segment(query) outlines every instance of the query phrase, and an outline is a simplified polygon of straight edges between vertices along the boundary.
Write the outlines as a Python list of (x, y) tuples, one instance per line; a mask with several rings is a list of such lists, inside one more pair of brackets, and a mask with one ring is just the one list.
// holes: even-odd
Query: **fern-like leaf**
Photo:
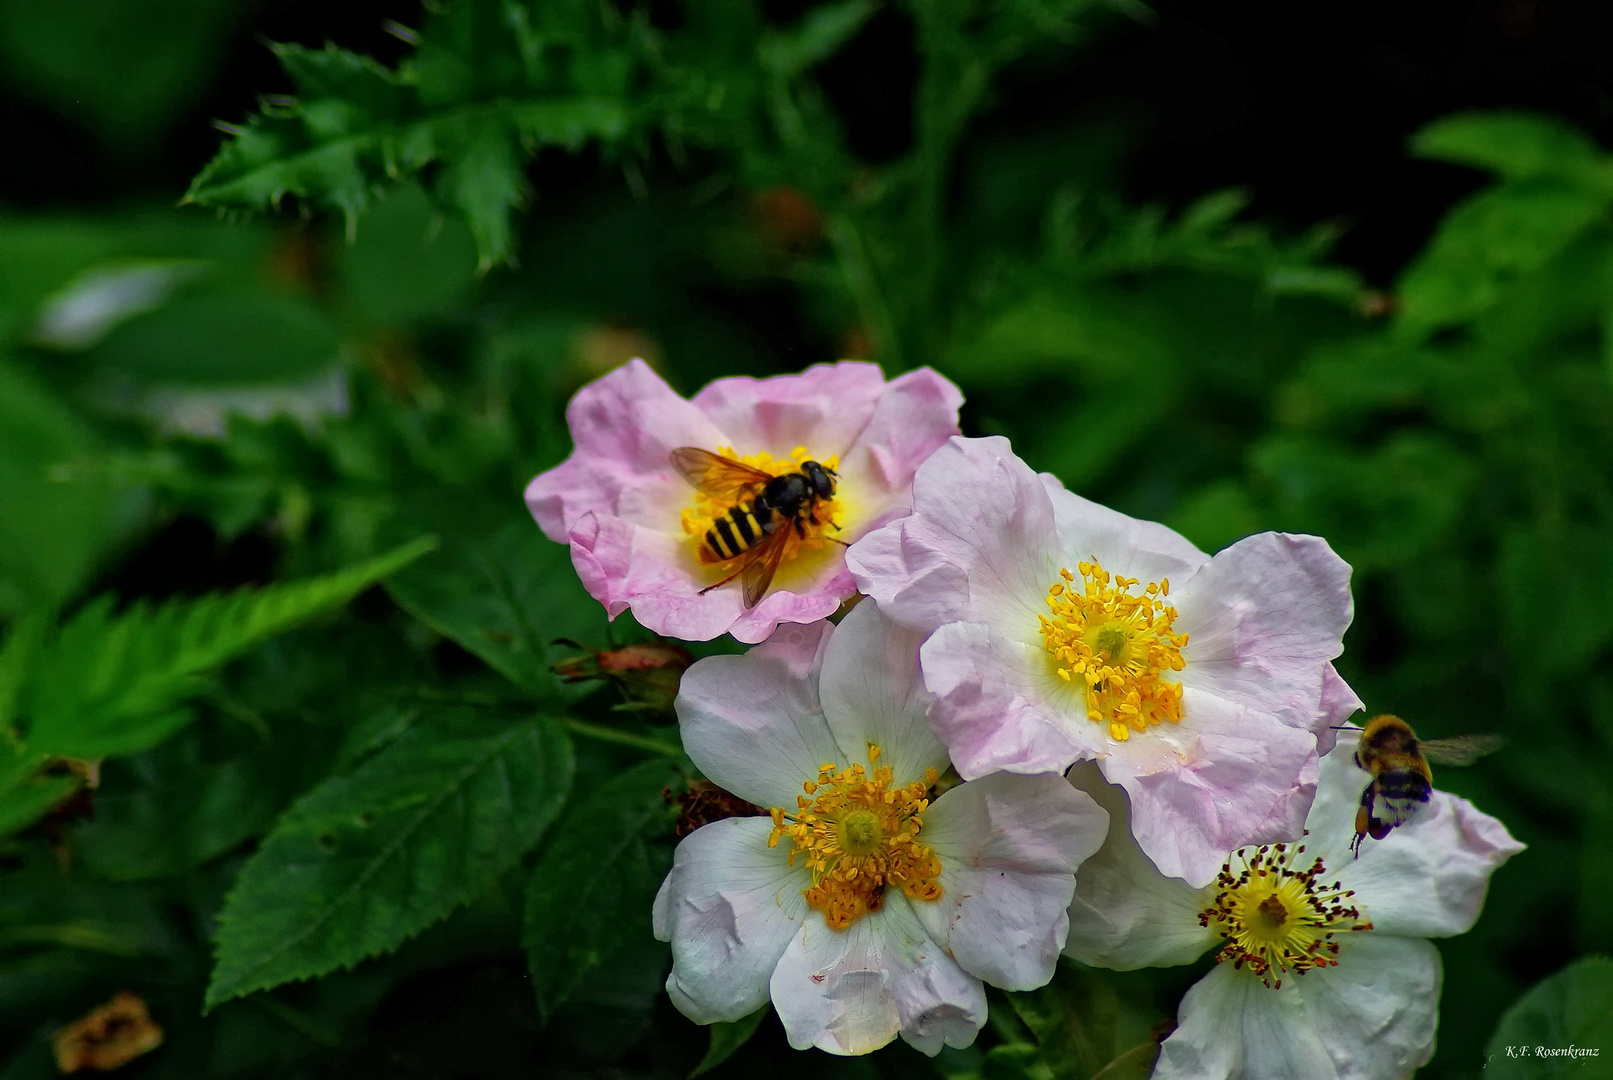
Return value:
[[(290, 44), (273, 47), (297, 91), (295, 97), (266, 99), (262, 112), (241, 127), (194, 180), (184, 201), (223, 208), (257, 210), (277, 205), (286, 194), (344, 214), (351, 235), (359, 215), (387, 185), (435, 164), (435, 198), (465, 218), (477, 239), (481, 269), (513, 259), (511, 216), (526, 196), (525, 161), (543, 145), (577, 147), (590, 140), (619, 141), (628, 132), (628, 92), (635, 65), (624, 36), (603, 24), (597, 5), (547, 4), (538, 19), (516, 0), (461, 0), (428, 19), (417, 54), (395, 71), (332, 45), (317, 51)], [(580, 39), (592, 41), (588, 50), (575, 49)]]
[(163, 740), (191, 719), (185, 704), (211, 672), (269, 638), (350, 600), (356, 594), (436, 547), (435, 538), (423, 538), (370, 561), (324, 576), (304, 581), (151, 605), (140, 602), (115, 615), (109, 598), (100, 598), (79, 611), (41, 652), (23, 693), (27, 746), (35, 754), (91, 758), (137, 752)]

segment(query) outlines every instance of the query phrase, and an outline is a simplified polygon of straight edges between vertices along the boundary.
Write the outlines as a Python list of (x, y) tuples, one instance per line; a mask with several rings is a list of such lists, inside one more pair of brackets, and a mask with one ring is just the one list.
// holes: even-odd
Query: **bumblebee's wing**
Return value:
[(783, 523), (743, 556), (745, 561), (742, 571), (743, 599), (746, 610), (752, 607), (764, 596), (772, 581), (786, 549), (790, 525), (787, 521)]
[(699, 448), (686, 446), (673, 449), (670, 454), (671, 464), (685, 479), (703, 493), (719, 501), (736, 504), (745, 495), (767, 484), (772, 478), (769, 474), (742, 463)]
[(1434, 763), (1453, 766), (1465, 766), (1499, 749), (1506, 742), (1503, 736), (1491, 734), (1485, 735), (1462, 736), (1433, 740), (1419, 740), (1418, 747), (1425, 757)]

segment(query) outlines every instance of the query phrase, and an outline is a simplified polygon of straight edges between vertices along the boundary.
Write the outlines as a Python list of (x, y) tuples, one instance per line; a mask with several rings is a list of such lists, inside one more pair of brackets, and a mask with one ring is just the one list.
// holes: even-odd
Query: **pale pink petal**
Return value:
[(1182, 1002), (1177, 1030), (1164, 1042), (1154, 1080), (1380, 1080), (1387, 1077), (1407, 1077), (1432, 1057), (1441, 977), (1438, 953), (1425, 941), (1368, 933), (1351, 936), (1338, 965), (1284, 980), (1280, 989), (1269, 989), (1247, 970), (1221, 963), (1190, 989)]
[[(588, 588), (613, 618), (631, 608), (641, 625), (664, 635), (704, 641), (728, 632), (747, 644), (765, 640), (780, 623), (817, 621), (831, 614), (857, 590), (845, 563), (845, 544), (908, 510), (912, 475), (925, 455), (955, 431), (961, 394), (933, 372), (913, 372), (886, 384), (876, 365), (853, 362), (815, 367), (802, 374), (763, 380), (736, 378), (714, 382), (689, 403), (678, 397), (647, 365), (635, 360), (579, 391), (567, 413), (577, 447), (567, 461), (532, 480), (526, 502), (548, 537), (572, 544), (574, 563)], [(683, 533), (682, 514), (693, 503), (694, 491), (670, 464), (671, 451), (680, 446), (733, 447), (742, 455), (765, 451), (782, 460), (800, 445), (823, 459), (842, 455), (837, 541), (784, 562), (764, 599), (747, 610), (737, 581), (704, 592), (723, 575), (721, 569), (698, 563), (697, 540)]]
[(1045, 473), (1039, 475), (1053, 505), (1064, 566), (1074, 572), (1079, 562), (1096, 558), (1110, 574), (1138, 579), (1143, 585), (1169, 578), (1173, 590), (1186, 583), (1196, 571), (1210, 561), (1210, 557), (1169, 528), (1159, 524), (1130, 517), (1069, 492), (1056, 477)]
[(891, 619), (914, 629), (928, 631), (952, 621), (986, 621), (1005, 633), (1039, 641), (1038, 615), (1046, 612), (1045, 594), (1059, 572), (1058, 551), (1051, 503), (1037, 475), (1014, 455), (1006, 438), (950, 439), (919, 468), (914, 484), (914, 513), (861, 538), (847, 554), (847, 563), (860, 589), (874, 599)]
[(804, 553), (779, 576), (790, 583), (788, 587), (777, 582), (758, 604), (747, 610), (742, 607), (742, 594), (737, 582), (706, 595), (706, 600), (726, 592), (730, 602), (723, 605), (723, 609), (738, 608), (739, 612), (727, 629), (739, 641), (749, 644), (765, 641), (780, 625), (814, 622), (825, 619), (836, 612), (842, 603), (856, 593), (855, 585), (844, 565), (843, 548), (833, 544), (822, 553)]
[(1111, 817), (1106, 839), (1099, 851), (1080, 865), (1069, 915), (1069, 934), (1064, 953), (1085, 964), (1120, 970), (1191, 963), (1219, 941), (1214, 932), (1199, 924), (1198, 914), (1211, 904), (1215, 891), (1193, 888), (1180, 879), (1163, 877), (1143, 852), (1131, 832), (1129, 801), (1123, 790), (1104, 781), (1094, 763), (1079, 763), (1070, 771), (1069, 782), (1092, 797)]
[(1353, 746), (1341, 746), (1322, 760), (1318, 794), (1307, 823), (1307, 851), (1314, 851), (1345, 888), (1354, 889), (1364, 917), (1384, 933), (1423, 937), (1444, 937), (1464, 933), (1472, 927), (1482, 908), (1490, 876), (1506, 861), (1524, 849), (1499, 820), (1480, 811), (1465, 799), (1437, 790), (1411, 821), (1394, 829), (1382, 840), (1364, 840), (1357, 860), (1349, 851), (1360, 794), (1372, 778), (1353, 764)]
[(675, 705), (685, 751), (708, 779), (736, 795), (763, 808), (783, 807), (793, 812), (804, 781), (815, 780), (822, 765), (840, 758), (840, 751), (822, 711), (818, 691), (818, 674), (832, 627), (827, 623), (782, 626), (771, 639), (744, 654), (707, 657), (694, 664), (684, 673)]
[(579, 390), (567, 407), (567, 422), (577, 447), (565, 463), (536, 477), (526, 488), (526, 503), (549, 539), (564, 543), (573, 524), (583, 513), (613, 512), (620, 493), (645, 477), (670, 475), (669, 451), (687, 445), (714, 447), (724, 441), (724, 433), (697, 408), (677, 395), (643, 360), (635, 359)]
[(1131, 799), (1133, 835), (1161, 873), (1199, 887), (1213, 880), (1231, 850), (1251, 842), (1292, 789), (1314, 750), (1314, 738), (1309, 732), (1292, 728), (1270, 716), (1188, 687), (1184, 688), (1182, 728), (1196, 739), (1196, 746), (1179, 766), (1155, 772), (1139, 772), (1130, 755), (1153, 752), (1146, 742), (1166, 724), (1136, 737), (1099, 762), (1106, 779), (1125, 788)]
[(910, 493), (915, 473), (947, 439), (958, 434), (957, 417), (964, 398), (956, 386), (930, 369), (922, 368), (892, 380), (885, 387), (866, 426), (860, 431), (853, 446), (842, 455), (841, 475), (856, 476), (868, 489), (900, 496), (898, 510), (904, 514), (911, 505)]
[(1190, 636), (1182, 654), (1188, 665), (1180, 677), (1184, 684), (1277, 717), (1288, 725), (1320, 734), (1329, 722), (1321, 707), (1324, 665), (1342, 652), (1342, 638), (1351, 621), (1350, 569), (1320, 537), (1265, 533), (1248, 537), (1223, 550), (1170, 597), (1179, 613), (1174, 629)]
[(836, 627), (825, 650), (820, 688), (823, 710), (842, 752), (839, 762), (868, 761), (868, 746), (875, 743), (883, 749), (880, 764), (889, 766), (898, 785), (922, 779), (929, 768), (944, 772), (948, 764), (947, 750), (936, 740), (926, 718), (928, 700), (917, 670), (921, 634), (901, 628), (883, 616), (871, 602), (856, 606)]
[(1247, 843), (1253, 845), (1291, 841), (1301, 835), (1316, 795), (1320, 757), (1313, 749), (1292, 788), (1277, 802), (1264, 822), (1253, 830)]
[(921, 1051), (933, 1055), (945, 1044), (960, 1048), (971, 1044), (987, 1016), (982, 983), (964, 972), (924, 930), (903, 895), (889, 895), (881, 911), (859, 918), (843, 931), (832, 930), (820, 917), (807, 920), (784, 952), (771, 978), (771, 998), (792, 1046), (802, 1050), (814, 1046), (838, 1055), (865, 1054), (887, 1044), (898, 1034)]
[(716, 380), (695, 394), (690, 403), (709, 418), (716, 428), (724, 432), (730, 444), (741, 456), (765, 451), (777, 457), (787, 456), (796, 446), (804, 446), (816, 456), (845, 455), (873, 415), (887, 384), (878, 365), (847, 360), (836, 364), (817, 364), (800, 373), (767, 378), (733, 377)]
[(948, 790), (928, 809), (920, 837), (942, 859), (942, 897), (934, 902), (913, 902), (912, 906), (931, 937), (944, 944), (964, 970), (1006, 990), (1029, 990), (1043, 985), (1051, 978), (1068, 929), (1068, 907), (1075, 886), (1077, 866), (1099, 849), (1108, 827), (1108, 817), (1088, 796), (1075, 790), (1058, 774), (1022, 776), (997, 773)]
[(1332, 750), (1338, 738), (1337, 728), (1345, 724), (1352, 715), (1365, 709), (1364, 703), (1338, 673), (1332, 663), (1327, 663), (1323, 672), (1320, 712), (1324, 726), (1320, 726), (1317, 737), (1319, 754), (1325, 754)]
[(1022, 773), (1061, 772), (1073, 761), (1096, 754), (1108, 740), (1105, 729), (1086, 720), (1085, 714), (1058, 708), (1050, 684), (1055, 679), (1042, 646), (1006, 638), (989, 625), (976, 622), (951, 622), (937, 629), (919, 650), (926, 688), (937, 697), (928, 716), (937, 736), (949, 749), (955, 768), (967, 780), (1000, 770)]
[(656, 937), (672, 941), (673, 969), (666, 982), (669, 994), (680, 1011), (698, 1024), (741, 1019), (767, 1003), (771, 973), (809, 913), (802, 891), (810, 882), (810, 874), (801, 866), (789, 867), (784, 850), (766, 846), (772, 825), (767, 818), (730, 818), (708, 824), (683, 839), (676, 849), (673, 867), (656, 900)]

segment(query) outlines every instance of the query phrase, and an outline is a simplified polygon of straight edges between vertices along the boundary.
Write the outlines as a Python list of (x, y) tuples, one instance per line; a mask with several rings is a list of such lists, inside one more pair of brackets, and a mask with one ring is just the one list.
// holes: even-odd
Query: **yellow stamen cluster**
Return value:
[(1089, 720), (1108, 725), (1110, 737), (1120, 742), (1163, 721), (1181, 722), (1181, 684), (1162, 678), (1165, 671), (1181, 671), (1186, 666), (1180, 651), (1189, 637), (1171, 631), (1177, 611), (1163, 603), (1170, 586), (1167, 578), (1138, 590), (1139, 580), (1112, 576), (1095, 560), (1077, 564), (1081, 582), (1067, 568), (1060, 571), (1062, 580), (1051, 585), (1046, 599), (1052, 616), (1039, 616), (1044, 648), (1056, 659), (1058, 676), (1069, 683), (1079, 678), (1086, 684), (1086, 709)]
[[(814, 457), (805, 446), (796, 446), (787, 458), (777, 459), (765, 451), (756, 454), (740, 456), (733, 447), (723, 446), (716, 450), (717, 455), (749, 466), (774, 477), (800, 471), (806, 461), (815, 460), (832, 471), (839, 468), (838, 454), (824, 458)], [(716, 497), (706, 492), (697, 490), (694, 505), (682, 510), (681, 525), (685, 535), (700, 539), (712, 528), (717, 518), (727, 514), (734, 504), (734, 499)], [(819, 525), (803, 522), (807, 536), (802, 538), (792, 529), (782, 557), (786, 561), (795, 557), (803, 547), (809, 550), (817, 550), (825, 546), (820, 534), (831, 528), (839, 509), (838, 498), (818, 502), (816, 513)]]
[(829, 927), (842, 931), (864, 913), (880, 910), (886, 888), (896, 886), (915, 901), (936, 901), (942, 894), (940, 861), (930, 848), (916, 839), (923, 826), (922, 815), (929, 806), (929, 789), (939, 780), (935, 770), (928, 770), (924, 780), (896, 787), (890, 767), (878, 765), (881, 748), (869, 745), (871, 772), (859, 762), (839, 771), (833, 762), (822, 765), (817, 780), (806, 781), (793, 816), (776, 807), (771, 810), (774, 826), (768, 842), (771, 848), (787, 835), (793, 842), (789, 865), (800, 855), (812, 873), (812, 885), (803, 892), (810, 907), (823, 913)]
[(1362, 920), (1359, 910), (1348, 902), (1355, 892), (1342, 890), (1336, 881), (1330, 887), (1318, 883), (1326, 868), (1319, 857), (1304, 871), (1293, 868), (1306, 847), (1280, 844), (1261, 846), (1251, 858), (1240, 851), (1233, 856), (1244, 865), (1235, 875), (1231, 860), (1225, 863), (1216, 883), (1220, 890), (1212, 906), (1200, 913), (1200, 924), (1214, 929), (1228, 939), (1216, 961), (1232, 961), (1237, 969), (1246, 966), (1270, 988), (1279, 988), (1286, 971), (1301, 975), (1312, 968), (1337, 966), (1340, 943), (1334, 940), (1335, 934), (1371, 930), (1373, 924)]

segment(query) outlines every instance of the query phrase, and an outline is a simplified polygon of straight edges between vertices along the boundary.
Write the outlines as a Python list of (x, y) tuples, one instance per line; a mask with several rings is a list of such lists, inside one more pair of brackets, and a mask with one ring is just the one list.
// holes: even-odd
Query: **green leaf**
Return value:
[[(1594, 955), (1576, 961), (1563, 970), (1539, 983), (1516, 1001), (1502, 1017), (1486, 1049), (1485, 1068), (1500, 1080), (1572, 1077), (1590, 1080), (1613, 1077), (1613, 1057), (1604, 1041), (1613, 1027), (1613, 959)], [(1596, 1056), (1567, 1057), (1542, 1055), (1541, 1050), (1566, 1050), (1570, 1048), (1599, 1050)]]
[(1061, 960), (1052, 982), (1038, 990), (1007, 995), (1015, 1011), (1037, 1040), (1040, 1055), (1055, 1080), (1086, 1080), (1114, 1058), (1118, 1001), (1114, 989), (1104, 980)]
[(216, 966), (205, 998), (208, 1009), (232, 998), (292, 981), (315, 977), (391, 950), (481, 893), (490, 879), (510, 868), (540, 839), (565, 800), (574, 766), (570, 741), (557, 725), (539, 720), (514, 721), (454, 709), (415, 726), (353, 772), (322, 783), (292, 807), (243, 870), (220, 915)]
[(78, 790), (81, 783), (73, 776), (57, 776), (53, 777), (35, 776), (14, 787), (0, 793), (0, 835), (6, 835), (31, 825)]
[(720, 1065), (750, 1040), (771, 1010), (770, 1004), (735, 1022), (720, 1022), (710, 1025), (710, 1040), (707, 1052), (689, 1076), (690, 1080)]
[(1485, 169), (1507, 178), (1555, 177), (1570, 180), (1588, 178), (1608, 171), (1595, 143), (1578, 130), (1558, 118), (1517, 112), (1470, 112), (1442, 118), (1413, 135), (1410, 146), (1414, 155)]
[(1462, 203), (1443, 220), (1431, 244), (1404, 273), (1397, 288), (1402, 309), (1396, 327), (1409, 337), (1419, 337), (1436, 329), (1469, 320), (1494, 306), (1517, 277), (1540, 269), (1603, 216), (1607, 200), (1602, 196), (1546, 179), (1510, 182), (1479, 194)]
[[(464, 216), (476, 238), (481, 268), (513, 259), (511, 216), (525, 195), (524, 160), (547, 144), (575, 148), (588, 140), (620, 141), (629, 127), (625, 93), (629, 66), (602, 42), (588, 64), (543, 60), (546, 49), (566, 50), (571, 36), (588, 36), (598, 15), (579, 5), (573, 29), (546, 42), (524, 34), (524, 19), (499, 0), (462, 0), (428, 22), (416, 61), (395, 72), (332, 46), (319, 51), (281, 44), (275, 50), (297, 88), (298, 97), (272, 104), (245, 124), (193, 181), (185, 200), (209, 206), (265, 209), (289, 194), (343, 213), (351, 230), (382, 187), (416, 175), (427, 166), (440, 165), (435, 189), (442, 202)], [(571, 79), (555, 79), (555, 72), (571, 72)]]
[[(559, 700), (563, 690), (548, 669), (547, 645), (556, 638), (571, 638), (591, 645), (601, 639), (607, 626), (603, 611), (579, 583), (566, 546), (549, 541), (512, 498), (507, 507), (478, 507), (451, 492), (417, 499), (410, 508), (410, 527), (428, 527), (443, 536), (441, 551), (389, 579), (386, 587), (400, 606), (438, 632), (449, 637), (527, 691), (543, 699)], [(586, 688), (572, 688), (568, 697), (586, 692)]]
[(87, 428), (56, 396), (7, 362), (0, 362), (0, 615), (12, 614), (31, 603), (58, 604), (78, 589), (93, 570), (114, 533), (116, 492), (72, 475), (73, 466), (90, 452), (95, 442)]
[(434, 538), (422, 538), (370, 561), (323, 577), (152, 606), (140, 602), (114, 616), (110, 597), (89, 604), (68, 622), (39, 658), (25, 693), (28, 745), (36, 753), (87, 758), (133, 753), (158, 743), (191, 720), (182, 703), (199, 688), (201, 678), (269, 638), (341, 604), (436, 547)]
[(12, 85), (86, 125), (120, 152), (148, 152), (166, 127), (185, 114), (183, 110), (212, 84), (214, 69), (228, 53), (226, 41), (244, 7), (219, 0), (146, 0), (138, 5), (105, 4), (95, 0), (61, 0), (44, 8), (27, 0), (5, 0), (0, 3), (0, 63)]
[(125, 377), (148, 383), (214, 386), (253, 385), (307, 379), (337, 362), (340, 339), (338, 331), (317, 309), (305, 301), (270, 294), (224, 293), (187, 297), (133, 318), (114, 329), (92, 354), (92, 359)]
[(587, 973), (605, 962), (632, 934), (649, 935), (651, 902), (668, 866), (663, 851), (646, 844), (646, 837), (666, 830), (670, 820), (663, 790), (677, 780), (677, 773), (667, 762), (651, 761), (638, 765), (574, 803), (533, 872), (526, 895), (524, 940), (540, 1015), (547, 1021)]

